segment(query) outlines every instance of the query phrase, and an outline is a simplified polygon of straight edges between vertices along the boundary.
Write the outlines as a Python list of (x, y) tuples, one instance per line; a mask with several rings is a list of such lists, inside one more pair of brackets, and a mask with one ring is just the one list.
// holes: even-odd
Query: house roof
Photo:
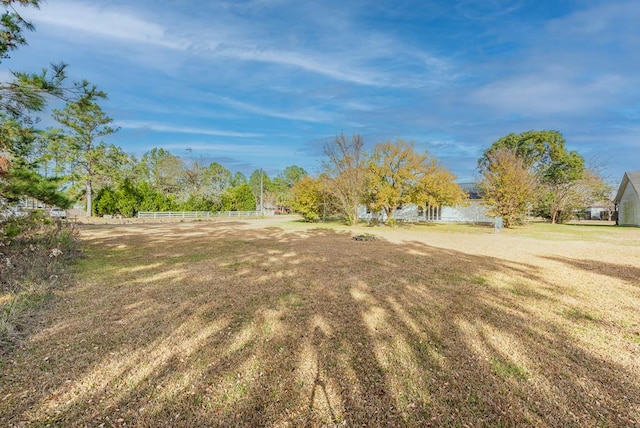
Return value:
[(619, 203), (623, 195), (628, 184), (632, 185), (638, 195), (640, 195), (640, 171), (635, 171), (631, 172), (625, 172), (624, 176), (613, 203), (617, 204)]
[(476, 199), (481, 199), (481, 196), (480, 191), (476, 183), (458, 183), (459, 186), (469, 195), (469, 199), (475, 200)]

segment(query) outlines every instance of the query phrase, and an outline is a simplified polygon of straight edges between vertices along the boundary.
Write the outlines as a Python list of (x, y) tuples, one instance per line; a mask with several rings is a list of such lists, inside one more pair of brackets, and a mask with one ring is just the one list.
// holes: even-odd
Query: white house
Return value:
[(640, 170), (633, 172), (626, 172), (623, 178), (614, 201), (617, 208), (618, 214), (617, 224), (625, 226), (633, 226), (640, 227)]
[[(495, 219), (486, 214), (487, 208), (482, 205), (482, 201), (474, 184), (459, 184), (469, 195), (469, 199), (465, 205), (434, 207), (429, 206), (425, 207), (412, 204), (407, 204), (394, 210), (393, 216), (396, 220), (414, 222), (454, 222), (480, 224), (493, 224)], [(359, 207), (358, 212), (358, 218), (364, 220), (378, 220), (382, 221), (386, 220), (386, 214), (383, 212), (373, 212), (364, 205)]]

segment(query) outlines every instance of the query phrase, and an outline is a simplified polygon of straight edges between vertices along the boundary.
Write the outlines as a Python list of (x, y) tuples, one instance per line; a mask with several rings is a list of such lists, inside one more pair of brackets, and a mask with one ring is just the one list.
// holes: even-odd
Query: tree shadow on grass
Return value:
[(591, 274), (597, 274), (611, 277), (624, 281), (633, 286), (640, 287), (640, 267), (629, 265), (623, 265), (596, 260), (588, 259), (577, 259), (565, 257), (553, 256), (545, 256), (544, 259), (562, 263), (567, 265), (587, 272)]
[(10, 425), (26, 421), (33, 424), (180, 426), (316, 426), (345, 424), (349, 426), (547, 425), (556, 426), (631, 425), (639, 422), (640, 382), (631, 367), (593, 351), (563, 323), (536, 309), (541, 300), (535, 295), (516, 295), (493, 280), (494, 275), (539, 282), (541, 296), (550, 280), (535, 266), (447, 250), (415, 242), (396, 244), (385, 241), (355, 242), (349, 234), (323, 229), (289, 232), (278, 229), (245, 229), (242, 222), (118, 229), (88, 241), (91, 272), (84, 270), (87, 279), (68, 291), (50, 316), (50, 327), (32, 338), (1, 378), (4, 401), (0, 402), (0, 420)]

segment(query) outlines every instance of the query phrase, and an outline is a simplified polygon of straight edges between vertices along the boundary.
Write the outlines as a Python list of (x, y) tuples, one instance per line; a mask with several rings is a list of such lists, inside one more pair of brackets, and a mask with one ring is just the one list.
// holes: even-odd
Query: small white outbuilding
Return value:
[(617, 208), (618, 216), (617, 224), (624, 226), (633, 226), (640, 227), (640, 170), (633, 172), (625, 172), (624, 176), (621, 183), (614, 201)]

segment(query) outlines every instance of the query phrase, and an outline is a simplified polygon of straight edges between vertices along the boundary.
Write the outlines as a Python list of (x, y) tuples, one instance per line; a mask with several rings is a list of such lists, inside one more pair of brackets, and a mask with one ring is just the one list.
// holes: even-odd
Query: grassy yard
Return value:
[[(400, 229), (321, 227), (294, 222), (278, 223), (255, 221), (82, 226), (85, 256), (75, 264), (77, 284), (60, 291), (43, 315), (42, 326), (23, 346), (0, 362), (0, 426), (610, 426), (640, 426), (640, 230), (609, 227), (535, 225), (494, 235), (490, 229), (455, 226), (418, 226)], [(376, 240), (355, 242), (353, 235), (371, 233)]]

